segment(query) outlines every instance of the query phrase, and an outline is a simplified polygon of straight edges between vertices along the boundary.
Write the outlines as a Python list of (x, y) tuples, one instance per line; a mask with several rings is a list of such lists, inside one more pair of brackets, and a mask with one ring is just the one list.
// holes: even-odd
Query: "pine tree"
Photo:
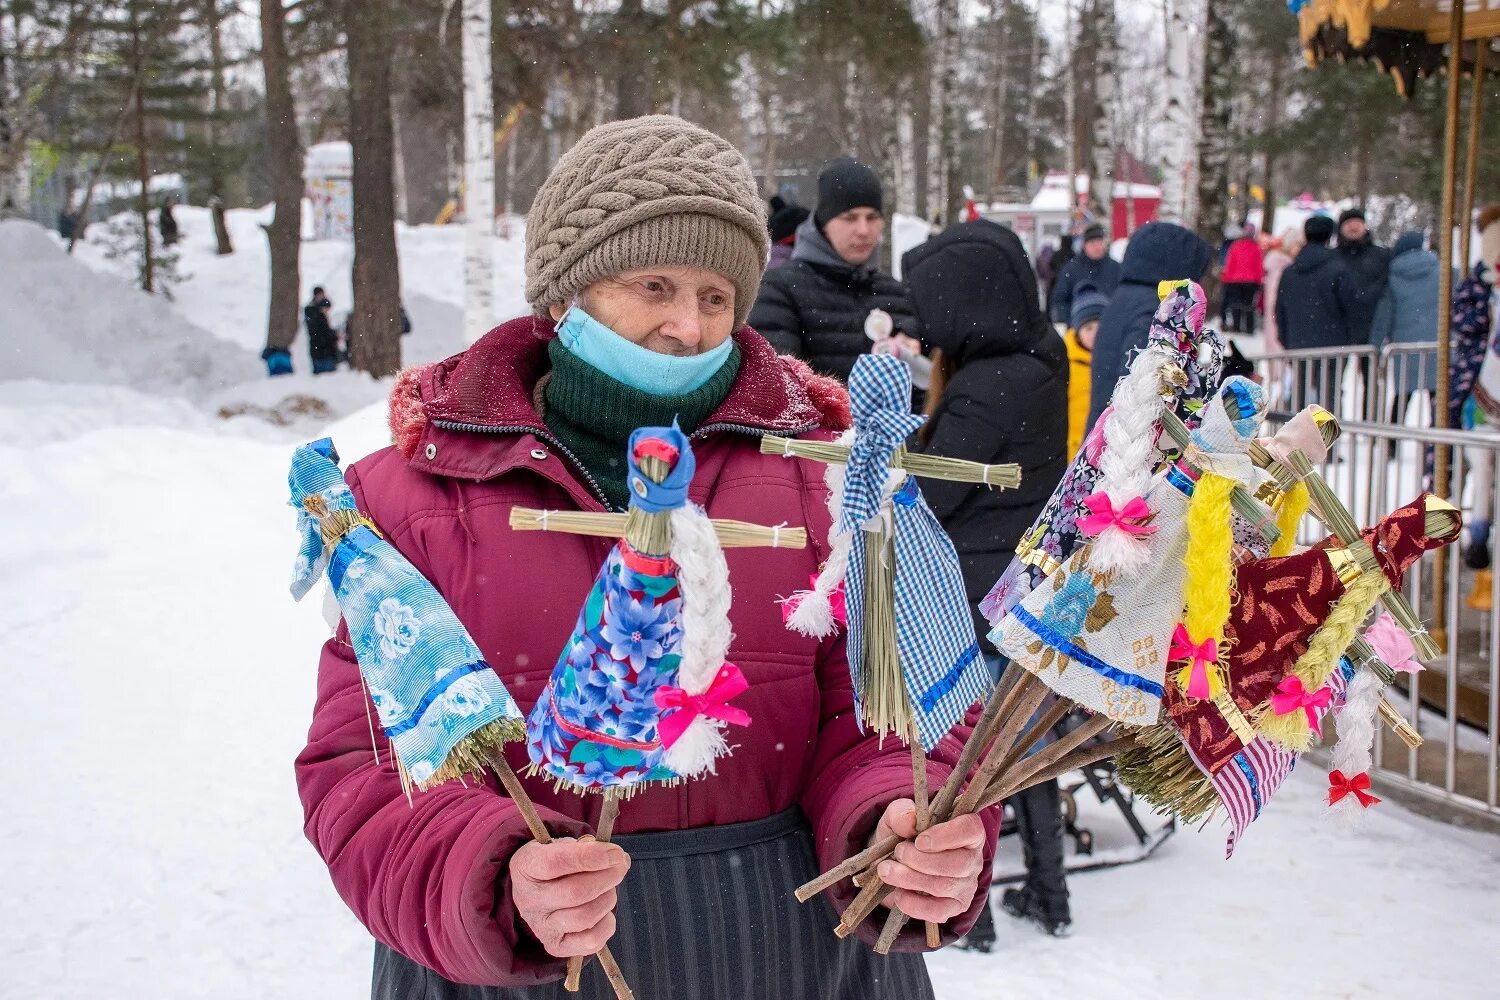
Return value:
[(148, 292), (154, 291), (158, 251), (151, 232), (151, 179), (158, 172), (185, 170), (182, 139), (187, 124), (201, 118), (200, 92), (193, 80), (194, 63), (186, 56), (182, 25), (190, 0), (123, 0), (116, 4), (91, 8), (85, 30), (92, 40), (90, 65), (70, 86), (71, 108), (65, 127), (73, 152), (90, 152), (98, 158), (95, 174), (118, 179), (130, 178), (138, 189), (135, 208), (140, 219), (139, 240), (141, 286)]

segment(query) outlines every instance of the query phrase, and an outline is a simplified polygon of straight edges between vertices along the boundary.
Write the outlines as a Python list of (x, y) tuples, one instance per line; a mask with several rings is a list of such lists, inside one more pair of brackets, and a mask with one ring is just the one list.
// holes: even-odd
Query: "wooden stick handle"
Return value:
[(902, 840), (898, 835), (892, 834), (850, 857), (821, 875), (799, 887), (794, 893), (799, 902), (806, 902), (821, 892), (889, 857)]
[[(919, 739), (917, 728), (914, 723), (909, 733), (909, 741), (913, 769), (914, 801), (916, 808), (916, 827), (918, 834), (926, 830), (931, 822), (931, 816), (927, 777), (927, 758)], [(941, 932), (940, 925), (932, 921), (925, 921), (926, 940), (929, 948), (935, 949), (941, 946)], [(887, 943), (883, 951), (877, 941), (876, 952), (882, 954), (888, 954), (891, 944)]]
[[(976, 811), (974, 806), (993, 780), (996, 770), (1013, 743), (1021, 728), (1039, 706), (1049, 689), (1027, 671), (1016, 684), (1020, 690), (1011, 706), (1011, 713), (1002, 722), (997, 736), (978, 772), (959, 798), (950, 814), (941, 814), (939, 822)], [(844, 937), (859, 925), (892, 890), (873, 871), (853, 903), (845, 911), (835, 932), (837, 936)], [(897, 920), (894, 933), (898, 933), (906, 919), (904, 915)]]
[[(604, 799), (593, 839), (606, 844), (611, 841), (613, 829), (618, 816), (620, 801), (617, 790), (612, 789), (604, 792)], [(567, 968), (564, 985), (567, 992), (579, 992), (581, 988), (581, 974), (586, 961), (586, 956), (575, 956), (568, 959)]]
[(1050, 689), (1037, 678), (1027, 671), (1016, 686), (1025, 686), (1018, 696), (1009, 716), (1002, 722), (997, 736), (978, 772), (959, 798), (950, 813), (941, 817), (944, 821), (956, 815), (963, 815), (975, 812), (980, 797), (993, 781), (1001, 765), (1022, 729), (1046, 697)]
[(1072, 751), (1051, 765), (1033, 774), (1024, 781), (1011, 786), (991, 790), (982, 801), (981, 808), (988, 808), (999, 803), (1023, 789), (1117, 755), (1138, 745), (1133, 735), (1124, 735), (1102, 743)]
[(1018, 788), (1028, 787), (1037, 782), (1034, 776), (1044, 771), (1115, 723), (1102, 713), (1091, 717), (1081, 725), (1030, 757), (1018, 762), (1014, 769), (997, 775), (994, 784)]
[(1014, 698), (1018, 696), (1018, 684), (1005, 685), (996, 684), (979, 716), (976, 724), (962, 750), (958, 761), (934, 799), (932, 809), (934, 815), (942, 816), (949, 809), (993, 734), (996, 725), (1014, 703)]
[[(553, 842), (531, 798), (498, 748), (490, 754), (489, 763), (504, 788), (521, 813), (534, 840), (543, 845)], [(623, 976), (607, 944), (596, 953), (618, 1000), (634, 1000), (634, 995)]]
[[(964, 747), (957, 764), (933, 801), (933, 813), (940, 816), (949, 808), (987, 741), (999, 716), (1016, 695), (1018, 684), (1007, 688), (997, 685), (986, 704), (976, 726)], [(890, 835), (801, 886), (793, 893), (799, 902), (805, 902), (844, 879), (859, 875), (890, 855), (901, 841), (898, 836)]]

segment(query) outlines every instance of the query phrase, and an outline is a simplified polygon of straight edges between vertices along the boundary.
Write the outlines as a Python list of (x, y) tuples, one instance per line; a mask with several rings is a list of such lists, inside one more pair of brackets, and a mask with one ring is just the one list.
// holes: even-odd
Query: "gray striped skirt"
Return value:
[[(932, 1000), (933, 992), (921, 954), (879, 955), (852, 937), (840, 941), (832, 932), (838, 917), (822, 895), (806, 904), (796, 903), (793, 888), (818, 874), (810, 829), (800, 810), (793, 809), (758, 821), (688, 830), (618, 836), (617, 841), (632, 857), (632, 866), (619, 891), (616, 932), (610, 946), (638, 1000), (749, 1000)], [(614, 996), (596, 961), (586, 966), (581, 994), (567, 994), (560, 983), (509, 989), (455, 984), (384, 946), (376, 944), (372, 998), (376, 1000), (610, 1000)]]

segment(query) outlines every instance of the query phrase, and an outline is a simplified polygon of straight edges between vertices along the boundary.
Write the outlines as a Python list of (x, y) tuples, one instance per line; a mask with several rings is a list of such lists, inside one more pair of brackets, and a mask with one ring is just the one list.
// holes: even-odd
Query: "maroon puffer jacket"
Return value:
[[(828, 520), (821, 466), (759, 453), (759, 436), (768, 433), (825, 437), (849, 424), (848, 399), (841, 386), (776, 353), (747, 327), (735, 335), (744, 361), (725, 402), (693, 436), (698, 468), (690, 496), (716, 517), (808, 527), (810, 550), (729, 550), (735, 638), (730, 655), (752, 684), (736, 701), (753, 716), (753, 725), (733, 730), (734, 753), (708, 778), (636, 794), (620, 812), (618, 832), (671, 830), (762, 819), (798, 804), (810, 819), (823, 868), (863, 847), (886, 803), (911, 793), (909, 754), (898, 740), (881, 747), (857, 729), (842, 637), (818, 642), (785, 630), (776, 598), (805, 586), (823, 557)], [(510, 507), (598, 510), (604, 507), (549, 434), (535, 404), (537, 382), (546, 372), (549, 325), (524, 317), (501, 326), (459, 356), (402, 375), (391, 401), (392, 446), (353, 464), (346, 477), (359, 503), (389, 540), (443, 593), (525, 712), (542, 689), (610, 543), (605, 539), (510, 530)], [(344, 628), (323, 649), (309, 742), (295, 763), (307, 835), (327, 864), (338, 892), (376, 938), (454, 981), (482, 985), (526, 985), (561, 977), (564, 965), (547, 957), (516, 917), (504, 874), (511, 853), (530, 838), (524, 822), (496, 785), (450, 783), (406, 798), (381, 736), (378, 765), (371, 748), (371, 711)], [(578, 836), (598, 814), (599, 798), (567, 793), (537, 778), (526, 782), (552, 832)], [(947, 778), (959, 744), (950, 734), (928, 767), (931, 788)], [(988, 888), (988, 863), (973, 905), (944, 929), (946, 941), (969, 929)], [(921, 949), (922, 924), (915, 922), (897, 948)], [(853, 898), (849, 882), (834, 891), (839, 911)], [(517, 770), (528, 763), (523, 745), (507, 753)], [(993, 851), (999, 811), (990, 809), (986, 819)], [(860, 933), (874, 937), (880, 922), (867, 920)]]

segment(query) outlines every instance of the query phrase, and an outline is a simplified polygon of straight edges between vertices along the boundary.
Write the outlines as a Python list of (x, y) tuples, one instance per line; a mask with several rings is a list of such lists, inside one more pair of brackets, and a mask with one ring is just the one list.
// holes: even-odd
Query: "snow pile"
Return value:
[(0, 300), (5, 310), (0, 346), (5, 362), (0, 368), (0, 379), (42, 379), (46, 381), (127, 386), (148, 392), (200, 399), (217, 390), (256, 375), (260, 362), (254, 353), (217, 342), (187, 320), (167, 302), (71, 259), (41, 226), (23, 220), (0, 220)]
[[(268, 242), (262, 229), (274, 216), (271, 207), (227, 211), (226, 220), (235, 253), (218, 257), (210, 211), (205, 208), (181, 205), (173, 211), (181, 232), (179, 272), (185, 277), (173, 290), (176, 308), (204, 330), (258, 354), (264, 345), (270, 282)], [(407, 365), (440, 359), (462, 350), (463, 266), (463, 227), (397, 225), (397, 237), (402, 299), (413, 320), (414, 333), (403, 339), (403, 362)], [(323, 286), (333, 304), (333, 318), (339, 323), (351, 306), (353, 249), (350, 242), (334, 240), (303, 240), (300, 250), (301, 304), (309, 300), (313, 286)], [(494, 238), (494, 325), (529, 312), (524, 296), (524, 226), (512, 226), (510, 239)], [(102, 247), (90, 240), (77, 247), (78, 258), (96, 269), (116, 273), (117, 265), (105, 259)], [(305, 331), (300, 329), (291, 349), (297, 371), (309, 368)], [(105, 228), (97, 224), (88, 230), (91, 238)]]

